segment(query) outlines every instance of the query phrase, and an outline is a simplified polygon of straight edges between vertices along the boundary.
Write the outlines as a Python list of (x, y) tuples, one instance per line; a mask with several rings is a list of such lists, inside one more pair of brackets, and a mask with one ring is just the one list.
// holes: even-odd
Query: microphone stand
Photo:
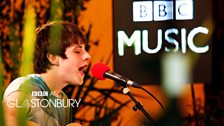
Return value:
[(124, 87), (123, 89), (123, 93), (129, 96), (135, 104), (135, 106), (133, 106), (133, 110), (136, 111), (137, 111), (137, 109), (141, 110), (148, 120), (151, 121), (152, 124), (156, 124), (155, 123), (154, 119), (150, 116), (144, 108), (140, 103), (141, 102), (138, 102), (130, 92), (129, 88), (128, 87)]
[(125, 85), (128, 83), (128, 80), (120, 75), (112, 72), (110, 71), (108, 71), (104, 73), (104, 76), (107, 78), (109, 78), (116, 81), (122, 86), (123, 86), (123, 93), (127, 95), (134, 101), (135, 105), (134, 107), (133, 105), (133, 110), (136, 111), (137, 111), (137, 109), (141, 110), (146, 117), (150, 122), (150, 123), (155, 124), (155, 121), (153, 119), (147, 112), (143, 107), (134, 97), (130, 92), (129, 88)]

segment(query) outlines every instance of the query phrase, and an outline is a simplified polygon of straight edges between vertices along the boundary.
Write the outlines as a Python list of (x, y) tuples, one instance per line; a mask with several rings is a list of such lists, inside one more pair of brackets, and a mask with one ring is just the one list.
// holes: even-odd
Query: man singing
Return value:
[[(25, 115), (27, 119), (27, 124), (36, 124), (42, 126), (64, 126), (71, 123), (71, 119), (70, 108), (71, 101), (74, 105), (74, 101), (69, 100), (62, 90), (65, 86), (69, 84), (76, 85), (81, 85), (85, 76), (83, 71), (88, 64), (90, 60), (90, 55), (85, 49), (85, 45), (87, 41), (85, 36), (77, 25), (68, 22), (62, 21), (54, 21), (37, 28), (37, 33), (35, 43), (34, 58), (33, 63), (34, 73), (23, 77), (19, 77), (10, 83), (4, 93), (5, 121), (6, 126), (17, 126), (21, 120), (18, 120), (20, 116)], [(81, 101), (76, 101), (77, 103)]]

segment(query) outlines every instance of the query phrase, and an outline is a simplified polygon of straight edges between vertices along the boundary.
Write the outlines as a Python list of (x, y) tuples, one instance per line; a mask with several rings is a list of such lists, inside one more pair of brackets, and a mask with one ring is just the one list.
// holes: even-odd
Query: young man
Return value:
[(37, 29), (36, 41), (35, 45), (34, 58), (34, 70), (35, 74), (31, 74), (24, 77), (20, 77), (11, 82), (7, 88), (4, 94), (5, 117), (5, 121), (6, 125), (10, 126), (21, 125), (23, 120), (19, 120), (19, 116), (25, 115), (27, 118), (28, 124), (37, 124), (43, 126), (63, 126), (71, 123), (70, 114), (70, 110), (71, 104), (74, 105), (74, 100), (68, 99), (66, 95), (61, 91), (65, 86), (69, 84), (76, 85), (81, 85), (83, 82), (84, 74), (83, 70), (88, 64), (90, 60), (90, 56), (85, 49), (86, 40), (85, 36), (82, 32), (77, 25), (68, 22), (58, 21), (48, 23)]

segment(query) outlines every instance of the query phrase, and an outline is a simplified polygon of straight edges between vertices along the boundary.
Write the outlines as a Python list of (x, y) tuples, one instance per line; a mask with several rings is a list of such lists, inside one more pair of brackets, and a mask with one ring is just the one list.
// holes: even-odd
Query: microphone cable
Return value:
[(136, 87), (142, 89), (144, 91), (156, 100), (163, 110), (165, 110), (165, 109), (161, 102), (151, 93), (144, 88), (142, 87)]

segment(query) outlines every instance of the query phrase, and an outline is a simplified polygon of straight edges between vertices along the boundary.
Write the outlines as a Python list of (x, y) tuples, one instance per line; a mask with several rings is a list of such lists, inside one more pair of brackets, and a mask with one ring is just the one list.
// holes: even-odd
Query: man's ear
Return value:
[(59, 64), (59, 56), (50, 54), (49, 52), (47, 55), (47, 57), (48, 59), (52, 65), (54, 65), (58, 66)]

